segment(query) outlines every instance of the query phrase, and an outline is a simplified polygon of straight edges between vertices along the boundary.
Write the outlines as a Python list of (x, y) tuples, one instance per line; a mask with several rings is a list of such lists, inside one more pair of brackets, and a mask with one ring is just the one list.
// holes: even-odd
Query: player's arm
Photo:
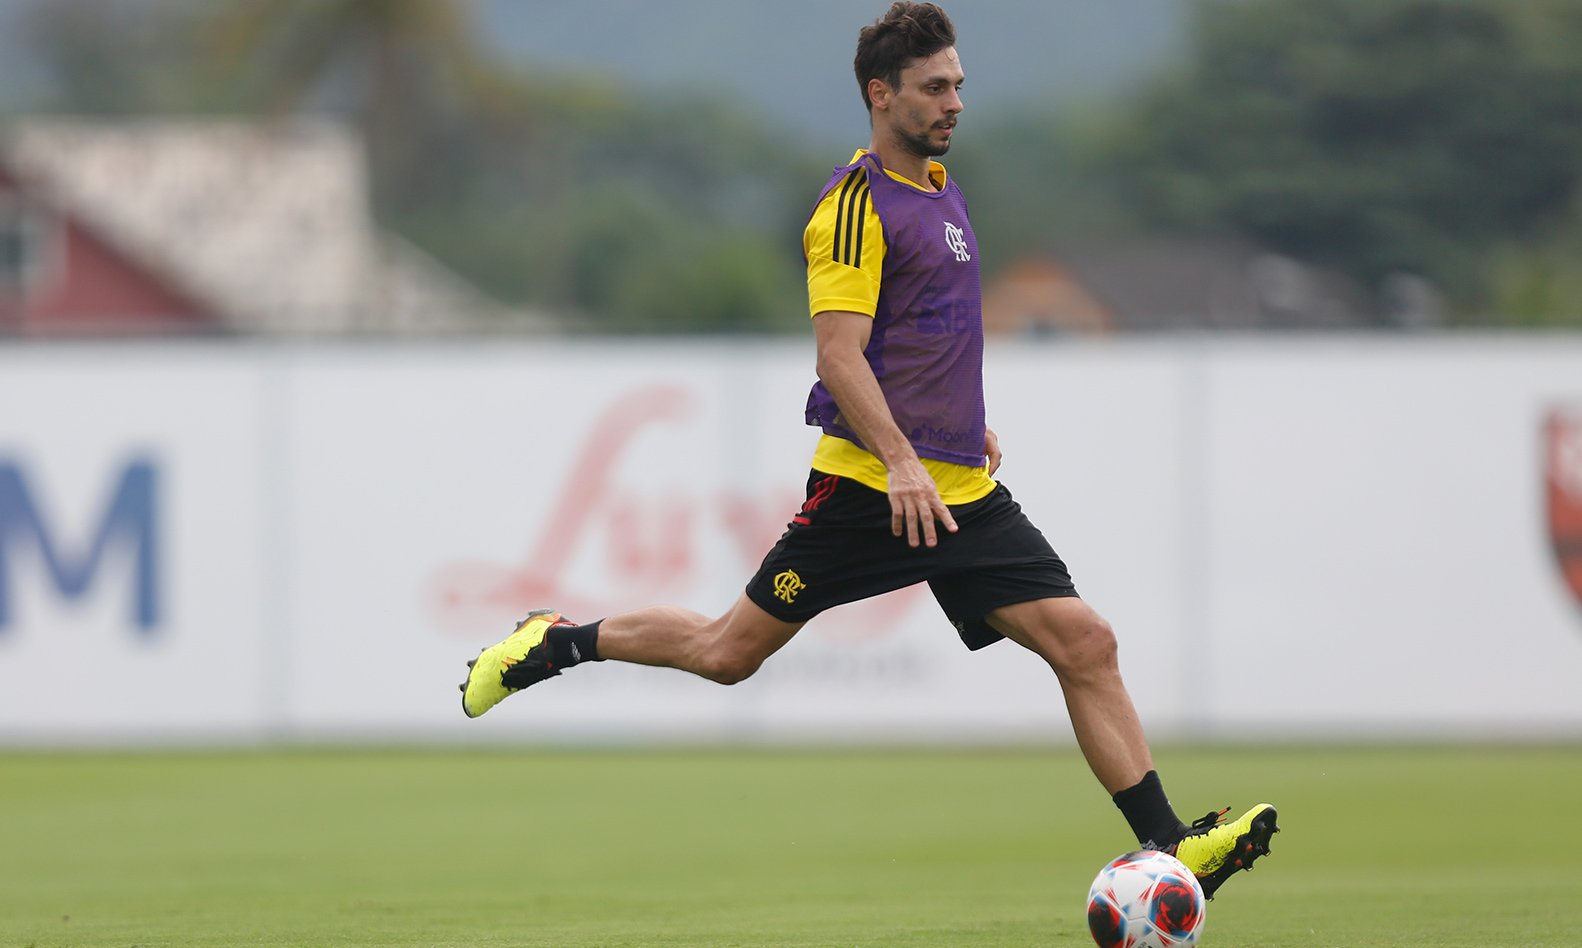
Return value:
[(825, 311), (812, 318), (817, 348), (817, 374), (835, 400), (845, 424), (857, 434), (864, 446), (884, 463), (888, 473), (888, 495), (892, 512), (892, 532), (899, 537), (904, 531), (910, 545), (937, 546), (936, 520), (952, 533), (958, 528), (934, 481), (903, 432), (898, 427), (864, 353), (872, 331), (873, 317), (856, 312)]
[(993, 430), (985, 427), (985, 446), (988, 465), (988, 476), (992, 477), (1000, 466), (1003, 456), (999, 443), (997, 435)]

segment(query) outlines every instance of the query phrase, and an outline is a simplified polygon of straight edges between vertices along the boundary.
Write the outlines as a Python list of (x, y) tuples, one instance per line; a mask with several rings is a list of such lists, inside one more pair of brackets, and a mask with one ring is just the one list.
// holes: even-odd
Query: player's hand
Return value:
[(950, 532), (956, 532), (958, 528), (948, 508), (944, 503), (932, 478), (919, 460), (912, 458), (891, 468), (888, 473), (888, 494), (892, 511), (892, 534), (898, 537), (905, 533), (909, 546), (916, 548), (921, 544), (931, 548), (936, 546), (938, 541), (936, 521)]
[(996, 433), (991, 429), (985, 428), (985, 442), (988, 465), (988, 474), (991, 478), (1000, 466), (1003, 456)]

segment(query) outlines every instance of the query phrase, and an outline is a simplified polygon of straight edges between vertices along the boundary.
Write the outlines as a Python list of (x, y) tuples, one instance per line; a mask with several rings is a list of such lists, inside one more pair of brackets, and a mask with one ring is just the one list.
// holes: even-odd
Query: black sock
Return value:
[(1162, 788), (1162, 784), (1156, 771), (1149, 771), (1137, 784), (1114, 794), (1112, 798), (1126, 819), (1141, 845), (1162, 848), (1168, 847), (1184, 835), (1186, 828), (1176, 815)]
[(551, 651), (552, 660), (556, 668), (568, 667), (587, 661), (600, 661), (597, 648), (597, 636), (602, 619), (591, 624), (572, 626), (551, 626), (546, 635)]

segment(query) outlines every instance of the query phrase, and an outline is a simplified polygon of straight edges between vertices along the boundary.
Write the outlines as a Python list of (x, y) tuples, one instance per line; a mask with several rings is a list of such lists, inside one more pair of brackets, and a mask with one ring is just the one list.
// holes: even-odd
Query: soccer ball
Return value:
[(1118, 857), (1100, 870), (1088, 893), (1087, 915), (1090, 932), (1099, 948), (1173, 948), (1196, 945), (1207, 915), (1202, 887), (1189, 869), (1173, 856), (1155, 850), (1142, 850)]

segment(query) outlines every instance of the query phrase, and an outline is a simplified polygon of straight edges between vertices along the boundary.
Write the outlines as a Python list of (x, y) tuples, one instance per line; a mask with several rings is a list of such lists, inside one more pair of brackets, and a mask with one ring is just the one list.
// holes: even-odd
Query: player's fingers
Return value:
[(925, 519), (920, 516), (920, 512), (916, 505), (908, 505), (906, 516), (906, 533), (909, 546), (915, 548), (919, 546), (920, 539), (919, 524)]
[(925, 531), (927, 545), (932, 547), (937, 545), (937, 531), (935, 527), (936, 520), (949, 532), (955, 533), (958, 528), (948, 507), (940, 500), (936, 498), (930, 505), (929, 515), (926, 519), (927, 527)]
[(892, 534), (897, 537), (902, 536), (906, 517), (904, 506), (899, 499), (892, 495), (891, 498), (892, 516), (891, 520)]
[(940, 500), (937, 507), (936, 515), (947, 531), (952, 533), (957, 532), (958, 526), (949, 508)]
[(937, 546), (938, 541), (937, 537), (936, 520), (933, 509), (929, 508), (924, 516), (920, 518), (922, 522), (923, 541), (926, 546), (930, 548)]

